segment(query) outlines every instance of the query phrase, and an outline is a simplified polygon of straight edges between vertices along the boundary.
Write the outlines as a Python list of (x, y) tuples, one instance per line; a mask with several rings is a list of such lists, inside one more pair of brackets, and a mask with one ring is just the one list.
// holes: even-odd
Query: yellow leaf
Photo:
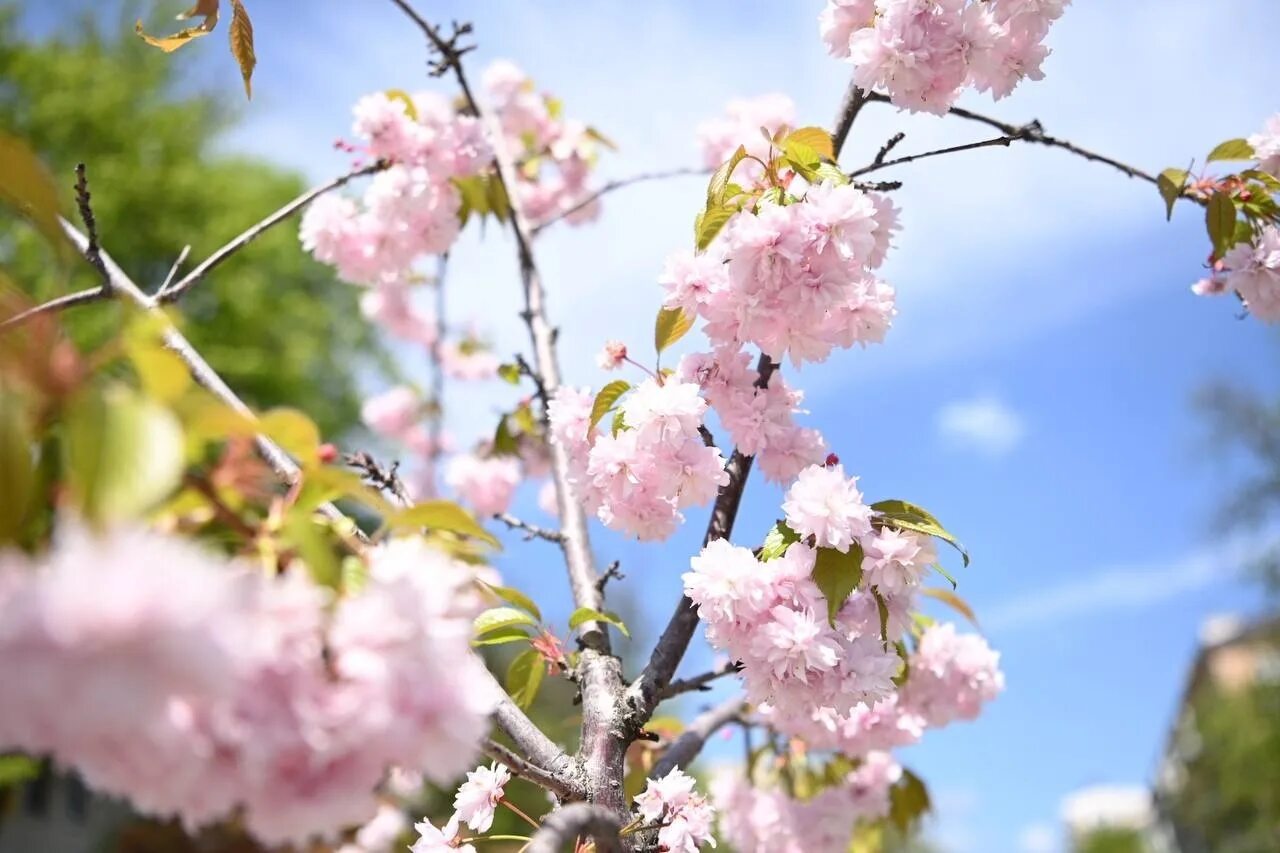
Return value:
[(136, 22), (135, 31), (145, 42), (167, 53), (174, 52), (191, 41), (212, 32), (218, 22), (218, 0), (199, 0), (196, 6), (179, 16), (180, 21), (199, 15), (204, 15), (204, 20), (198, 25), (181, 30), (169, 36), (153, 36), (145, 33), (141, 19)]
[(0, 132), (0, 202), (13, 208), (32, 223), (63, 258), (69, 246), (62, 234), (58, 220), (59, 208), (56, 186), (51, 175), (28, 144), (23, 140)]
[(254, 47), (254, 34), (251, 22), (242, 0), (231, 0), (233, 17), (230, 28), (230, 41), (232, 53), (240, 68), (243, 77), (247, 97), (252, 98), (251, 78), (257, 62)]
[(801, 144), (812, 150), (820, 157), (825, 160), (834, 160), (834, 145), (830, 133), (821, 127), (802, 127), (791, 132), (784, 141), (784, 145), (789, 141)]
[(946, 604), (964, 616), (969, 622), (978, 628), (978, 623), (975, 613), (966, 601), (950, 590), (929, 587), (920, 589), (923, 594)]
[(413, 121), (417, 122), (419, 118), (417, 110), (410, 94), (404, 90), (400, 89), (389, 89), (385, 93), (388, 98), (395, 101), (399, 101), (404, 107), (406, 115)]

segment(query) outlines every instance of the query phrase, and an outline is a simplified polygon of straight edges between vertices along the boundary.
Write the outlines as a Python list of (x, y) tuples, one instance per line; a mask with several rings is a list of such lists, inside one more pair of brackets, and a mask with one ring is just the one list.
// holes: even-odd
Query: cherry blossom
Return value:
[(487, 767), (481, 766), (467, 774), (467, 781), (458, 788), (453, 804), (455, 809), (456, 818), (467, 825), (471, 830), (482, 833), (488, 831), (492, 824), (496, 808), (503, 796), (505, 785), (512, 779), (509, 770), (503, 765), (495, 763)]

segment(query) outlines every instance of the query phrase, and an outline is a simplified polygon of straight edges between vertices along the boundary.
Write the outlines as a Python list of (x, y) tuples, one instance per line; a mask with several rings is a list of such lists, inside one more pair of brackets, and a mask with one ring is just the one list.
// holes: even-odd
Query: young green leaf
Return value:
[(702, 251), (706, 249), (737, 211), (734, 207), (714, 207), (706, 210), (697, 217), (695, 224), (695, 242), (697, 250)]
[(729, 159), (714, 172), (709, 182), (706, 198), (706, 205), (707, 211), (721, 206), (725, 198), (726, 190), (733, 172), (736, 168), (747, 156), (747, 152), (744, 146), (739, 145)]
[(1230, 194), (1223, 191), (1215, 191), (1211, 196), (1206, 206), (1205, 219), (1206, 229), (1214, 250), (1214, 258), (1220, 258), (1232, 247), (1237, 215), (1235, 205)]
[(955, 578), (939, 563), (936, 562), (930, 565), (936, 571), (946, 579), (951, 585), (953, 590), (958, 588), (958, 584)]
[(518, 626), (509, 626), (495, 629), (471, 641), (472, 647), (477, 647), (501, 645), (516, 642), (523, 642), (531, 639), (529, 634), (522, 628)]
[(70, 256), (71, 246), (62, 234), (59, 218), (58, 190), (50, 174), (31, 147), (23, 140), (0, 131), (0, 202), (31, 222), (56, 253), (59, 260), (64, 260)]
[(480, 582), (486, 589), (504, 601), (533, 615), (536, 620), (541, 621), (542, 617), (541, 611), (532, 599), (520, 591), (511, 587), (492, 585)]
[(1166, 205), (1167, 221), (1171, 219), (1173, 209), (1185, 186), (1189, 176), (1188, 170), (1171, 168), (1163, 171), (1157, 178), (1157, 188)]
[(911, 771), (904, 768), (901, 777), (890, 790), (890, 820), (903, 833), (910, 833), (931, 809), (931, 801), (927, 788), (921, 779)]
[(321, 442), (319, 430), (315, 423), (307, 416), (296, 409), (277, 408), (264, 413), (260, 419), (259, 430), (301, 461), (306, 462), (315, 458)]
[(1256, 154), (1252, 146), (1247, 140), (1240, 138), (1225, 141), (1216, 146), (1207, 157), (1207, 162), (1226, 161), (1244, 161), (1256, 159)]
[(422, 502), (388, 515), (384, 520), (386, 525), (392, 530), (415, 529), (423, 528), (446, 531), (480, 540), (496, 548), (500, 547), (500, 541), (483, 527), (470, 512), (454, 502), (439, 499)]
[(0, 384), (0, 496), (0, 547), (15, 540), (21, 530), (35, 491), (36, 478), (35, 461), (32, 452), (33, 441), (27, 409), (19, 395)]
[(618, 615), (610, 611), (599, 611), (584, 607), (576, 609), (571, 615), (569, 621), (570, 630), (575, 630), (584, 623), (590, 621), (602, 622), (614, 625), (625, 636), (630, 637), (629, 629)]
[(835, 160), (834, 143), (831, 134), (823, 128), (814, 126), (809, 126), (796, 129), (787, 135), (782, 142), (785, 151), (788, 144), (800, 144), (811, 150), (820, 158), (827, 161)]
[(854, 542), (846, 554), (832, 548), (819, 548), (812, 573), (812, 577), (827, 602), (827, 612), (829, 623), (834, 626), (836, 616), (844, 603), (861, 582), (862, 576), (863, 550), (860, 544)]
[(683, 337), (693, 326), (695, 319), (680, 308), (662, 308), (658, 313), (655, 323), (655, 344), (658, 355)]
[(519, 707), (528, 708), (535, 700), (545, 672), (545, 667), (539, 653), (533, 649), (527, 649), (515, 657), (511, 662), (506, 673), (505, 688)]
[(621, 410), (617, 410), (614, 414), (611, 426), (611, 435), (615, 436), (620, 432), (628, 429), (624, 414)]
[(964, 565), (968, 566), (970, 561), (968, 552), (955, 536), (945, 529), (939, 521), (930, 513), (917, 505), (899, 500), (883, 500), (871, 505), (871, 509), (879, 513), (884, 522), (893, 527), (934, 536), (948, 542), (961, 553)]
[(476, 636), (484, 635), (501, 628), (523, 625), (536, 626), (537, 620), (528, 613), (513, 607), (496, 607), (484, 611), (474, 618), (473, 631)]
[(881, 637), (883, 642), (887, 645), (888, 641), (888, 629), (889, 613), (888, 606), (886, 601), (877, 588), (872, 588), (872, 594), (877, 606)]
[(799, 535), (787, 525), (785, 521), (779, 521), (769, 531), (761, 548), (759, 559), (764, 562), (782, 556), (789, 546), (800, 539)]
[(592, 430), (606, 414), (614, 408), (621, 396), (631, 389), (631, 384), (623, 380), (616, 380), (604, 386), (598, 393), (593, 403), (588, 432)]
[(512, 363), (506, 363), (499, 366), (498, 371), (499, 377), (511, 385), (519, 385), (521, 374), (520, 365)]

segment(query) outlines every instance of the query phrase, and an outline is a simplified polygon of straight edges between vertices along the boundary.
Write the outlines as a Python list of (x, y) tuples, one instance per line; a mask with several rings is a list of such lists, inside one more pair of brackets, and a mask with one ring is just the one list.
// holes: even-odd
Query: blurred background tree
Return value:
[[(24, 11), (37, 11), (37, 0), (0, 0), (0, 129), (30, 143), (64, 188), (64, 210), (74, 210), (72, 189), (74, 164), (86, 162), (102, 239), (111, 256), (145, 289), (158, 288), (185, 244), (192, 247), (187, 268), (306, 189), (303, 177), (265, 162), (225, 153), (219, 146), (222, 136), (235, 125), (239, 88), (192, 89), (189, 63), (176, 63), (133, 35), (133, 20), (152, 16), (156, 10), (133, 2), (111, 3), (64, 2), (59, 11), (64, 22), (79, 9), (79, 23), (59, 25), (59, 35), (35, 40), (21, 28)], [(286, 404), (303, 409), (333, 438), (358, 423), (357, 378), (362, 368), (385, 360), (369, 326), (358, 319), (358, 292), (306, 255), (298, 244), (296, 224), (286, 223), (252, 243), (182, 298), (183, 331), (236, 391), (257, 407)], [(98, 283), (86, 264), (59, 271), (37, 235), (0, 212), (0, 267), (35, 301)], [(66, 312), (64, 322), (78, 341), (98, 341), (119, 325), (119, 308), (102, 303)]]
[(1143, 853), (1148, 850), (1143, 839), (1141, 832), (1137, 829), (1117, 827), (1106, 827), (1090, 831), (1073, 840), (1071, 853)]

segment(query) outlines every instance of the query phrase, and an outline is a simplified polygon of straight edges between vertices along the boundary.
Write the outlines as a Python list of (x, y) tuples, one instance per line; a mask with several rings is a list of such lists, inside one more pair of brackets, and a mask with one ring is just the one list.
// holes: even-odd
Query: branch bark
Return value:
[(577, 850), (576, 840), (585, 836), (594, 839), (596, 853), (619, 853), (623, 850), (621, 838), (622, 820), (610, 810), (586, 803), (576, 803), (564, 807), (552, 813), (543, 820), (542, 828), (536, 832), (526, 847), (526, 853), (562, 853), (567, 845), (574, 844)]
[(686, 768), (700, 753), (711, 736), (717, 731), (740, 715), (744, 706), (743, 696), (736, 696), (705, 712), (693, 721), (689, 726), (663, 754), (655, 764), (650, 774), (650, 778), (662, 778), (673, 769), (677, 767)]
[(553, 793), (562, 801), (580, 800), (585, 797), (585, 792), (573, 780), (572, 774), (567, 772), (572, 761), (564, 753), (560, 753), (556, 763), (562, 765), (555, 770), (545, 768), (513, 751), (504, 745), (494, 740), (488, 740), (483, 747), (484, 752), (493, 759), (505, 765), (516, 775)]
[(1030, 139), (1033, 132), (1032, 126), (1028, 125), (1021, 128), (1015, 128), (1012, 134), (904, 156), (890, 160), (884, 160), (880, 154), (873, 163), (848, 173), (851, 179), (883, 169), (927, 158), (982, 148), (998, 146), (1008, 147), (1013, 141)]

